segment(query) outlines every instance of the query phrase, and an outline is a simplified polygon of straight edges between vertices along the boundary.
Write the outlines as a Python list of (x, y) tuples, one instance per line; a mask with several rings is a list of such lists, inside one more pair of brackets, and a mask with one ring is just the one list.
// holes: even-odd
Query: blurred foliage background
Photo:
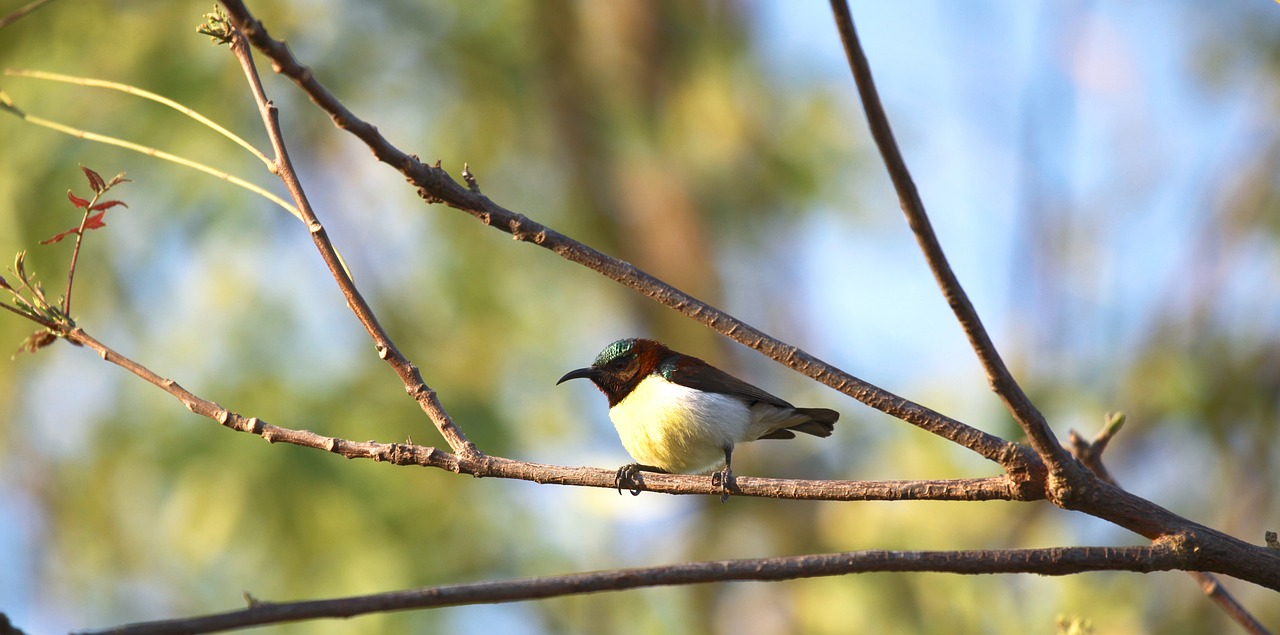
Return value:
[[(1107, 410), (1127, 410), (1130, 424), (1109, 450), (1109, 466), (1123, 485), (1186, 516), (1254, 542), (1280, 525), (1275, 493), (1280, 397), (1280, 274), (1277, 118), (1280, 8), (1273, 4), (1130, 3), (1123, 6), (920, 2), (853, 6), (883, 96), (940, 235), (994, 337), (1058, 432), (1094, 433)], [(1000, 435), (1017, 438), (923, 266), (870, 144), (825, 2), (305, 1), (249, 5), (343, 101), (402, 148), (459, 174), (465, 160), (494, 200), (630, 262), (863, 378)], [(629, 496), (349, 461), (224, 430), (88, 352), (62, 344), (0, 363), (0, 594), (0, 610), (33, 633), (230, 610), (246, 593), (276, 601), (360, 594), (427, 585), (676, 562), (862, 549), (957, 549), (1141, 542), (1118, 528), (1038, 504), (847, 504)], [(613, 467), (627, 461), (597, 393), (553, 381), (616, 338), (644, 333), (719, 364), (801, 405), (835, 407), (845, 413), (833, 439), (747, 445), (734, 458), (740, 473), (811, 478), (939, 478), (993, 475), (995, 466), (807, 381), (598, 276), (442, 207), (430, 207), (284, 81), (267, 80), (312, 200), (382, 322), (473, 440), (488, 453), (550, 463)], [(296, 220), (248, 193), (180, 167), (0, 117), (0, 255), (24, 250), (49, 289), (61, 289), (71, 245), (36, 245), (78, 221), (63, 192), (86, 190), (78, 165), (134, 179), (116, 192), (130, 204), (85, 241), (74, 316), (90, 334), (204, 397), (272, 423), (355, 440), (442, 442), (368, 343)], [(1223, 631), (1232, 627), (1185, 575), (1086, 574), (1064, 578), (880, 575), (660, 589), (272, 627), (269, 632), (648, 633), (1048, 632), (1059, 615), (1089, 619), (1100, 633)], [(188, 2), (54, 2), (0, 32), (1, 64), (126, 82), (177, 99), (267, 147), (233, 58), (193, 32), (207, 6)], [(253, 158), (178, 114), (121, 94), (5, 76), (0, 86), (31, 113), (195, 158), (280, 190)], [(1230, 580), (1227, 585), (1265, 624), (1280, 625), (1275, 593)], [(0, 340), (15, 348), (32, 325), (0, 317)], [(26, 0), (3, 0), (4, 15)]]

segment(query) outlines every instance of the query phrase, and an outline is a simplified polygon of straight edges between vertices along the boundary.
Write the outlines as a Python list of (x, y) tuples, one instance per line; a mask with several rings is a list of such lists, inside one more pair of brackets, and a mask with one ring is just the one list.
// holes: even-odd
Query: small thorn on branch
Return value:
[(480, 192), (480, 188), (474, 174), (469, 170), (469, 163), (465, 162), (463, 167), (462, 176), (468, 187), (473, 192), (479, 194)]

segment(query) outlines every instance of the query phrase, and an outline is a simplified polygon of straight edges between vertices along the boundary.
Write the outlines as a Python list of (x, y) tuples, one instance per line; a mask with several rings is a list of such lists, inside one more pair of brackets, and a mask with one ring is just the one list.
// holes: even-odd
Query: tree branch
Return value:
[(18, 20), (28, 15), (52, 0), (34, 0), (19, 8), (0, 18), (0, 29), (7, 27)]
[(595, 592), (727, 581), (773, 581), (874, 572), (935, 572), (965, 574), (1011, 574), (1066, 575), (1090, 571), (1121, 571), (1150, 572), (1174, 569), (1182, 564), (1181, 554), (1168, 545), (1128, 547), (1079, 547), (1034, 549), (962, 551), (864, 551), (771, 558), (701, 562), (433, 587), (335, 599), (280, 603), (257, 602), (244, 609), (200, 617), (132, 624), (88, 633), (95, 635), (139, 635), (155, 633), (203, 633), (317, 618), (347, 618), (368, 613), (485, 603), (512, 602)]
[[(878, 95), (869, 65), (859, 41), (846, 0), (830, 0), (838, 30), (860, 95), (871, 133), (877, 145), (898, 195), (902, 209), (939, 287), (969, 340), (985, 371), (990, 385), (1026, 433), (1031, 445), (1050, 468), (1050, 488), (1056, 488), (1053, 480), (1075, 465), (1071, 457), (1057, 441), (1043, 416), (1025, 394), (1007, 368), (986, 331), (977, 313), (950, 266), (934, 231), (916, 187), (894, 138), (891, 127)], [(1074, 474), (1084, 470), (1075, 469)]]
[(452, 420), (443, 407), (434, 391), (425, 384), (417, 367), (408, 360), (394, 344), (359, 291), (310, 204), (289, 158), (280, 127), (278, 109), (267, 99), (247, 44), (240, 33), (233, 30), (229, 44), (244, 71), (273, 147), (275, 155), (272, 170), (284, 183), (305, 223), (318, 250), (347, 301), (347, 305), (365, 327), (373, 341), (379, 356), (393, 368), (403, 383), (409, 395), (415, 399), (453, 450), (466, 459), (480, 459), (484, 456)]
[(1049, 467), (1046, 496), (1059, 507), (1082, 511), (1113, 522), (1154, 540), (1179, 535), (1200, 540), (1213, 536), (1214, 545), (1229, 549), (1240, 558), (1250, 558), (1245, 552), (1262, 553), (1254, 546), (1181, 517), (1151, 502), (1136, 496), (1100, 479), (1073, 458), (1054, 436), (1043, 416), (1030, 401), (1007, 369), (986, 332), (975, 310), (947, 262), (895, 140), (874, 84), (869, 65), (860, 44), (845, 0), (831, 0), (832, 9), (872, 132), (900, 198), (902, 208), (940, 287), (986, 371), (992, 387), (1025, 431), (1032, 446)]
[[(240, 0), (222, 0), (231, 20), (253, 45), (272, 60), (273, 70), (292, 79), (338, 126), (362, 139), (379, 160), (394, 167), (419, 188), (418, 194), (430, 202), (442, 202), (526, 242), (546, 248), (567, 259), (589, 267), (793, 369), (877, 409), (960, 444), (1002, 465), (1019, 489), (1019, 499), (1032, 500), (1051, 492), (1055, 504), (1099, 517), (1154, 540), (1168, 540), (1190, 545), (1196, 561), (1213, 562), (1214, 570), (1280, 590), (1280, 555), (1181, 517), (1152, 502), (1101, 481), (1067, 454), (1032, 406), (1027, 430), (1034, 444), (1049, 447), (1032, 450), (971, 427), (860, 380), (792, 346), (779, 341), (626, 263), (594, 250), (520, 214), (501, 207), (483, 195), (457, 183), (439, 166), (429, 167), (393, 146), (371, 125), (352, 114), (297, 61), (284, 43), (273, 40)], [(1037, 454), (1055, 458), (1056, 472), (1048, 471)], [(979, 322), (971, 337), (987, 338)], [(988, 340), (979, 350), (995, 353)], [(963, 314), (977, 319), (971, 307)], [(1014, 382), (1014, 397), (1022, 393)], [(1028, 493), (1027, 488), (1041, 489), (1038, 493)]]
[(1045, 468), (1038, 458), (1026, 448), (967, 425), (859, 379), (799, 349), (774, 338), (732, 316), (681, 291), (626, 262), (611, 257), (555, 231), (519, 213), (504, 208), (477, 191), (456, 182), (440, 166), (428, 166), (395, 147), (378, 132), (377, 128), (354, 115), (301, 64), (283, 43), (273, 39), (240, 0), (224, 0), (229, 18), (254, 46), (271, 60), (273, 69), (294, 81), (317, 106), (330, 115), (335, 125), (365, 142), (378, 160), (400, 171), (428, 202), (439, 202), (472, 215), (483, 223), (512, 235), (515, 239), (548, 249), (565, 259), (586, 266), (790, 368), (870, 406), (972, 450), (997, 463), (1022, 484), (1036, 481)]
[[(281, 604), (255, 603), (246, 610), (199, 618), (127, 626), (111, 632), (152, 632), (218, 630), (286, 620), (349, 616), (367, 612), (486, 602), (515, 601), (597, 591), (730, 580), (775, 580), (876, 571), (933, 571), (959, 573), (1031, 573), (1057, 575), (1100, 570), (1153, 571), (1175, 569), (1222, 572), (1280, 590), (1280, 555), (1204, 527), (1089, 475), (1066, 452), (1007, 370), (945, 259), (890, 131), (849, 17), (846, 47), (858, 78), (857, 52), (867, 84), (862, 96), (908, 218), (939, 283), (984, 366), (993, 387), (1027, 433), (1036, 452), (961, 423), (863, 381), (767, 335), (626, 263), (608, 256), (492, 202), (475, 187), (461, 186), (437, 165), (431, 168), (389, 144), (374, 127), (352, 115), (294, 59), (283, 43), (272, 40), (239, 0), (225, 2), (236, 26), (342, 128), (364, 140), (379, 159), (405, 173), (425, 200), (448, 204), (506, 232), (589, 267), (785, 365), (876, 408), (971, 449), (1005, 467), (1006, 477), (941, 481), (803, 481), (741, 477), (734, 483), (734, 494), (821, 500), (1038, 500), (1048, 489), (1056, 504), (1105, 518), (1155, 540), (1152, 546), (933, 552), (876, 551), (685, 564), (439, 587), (335, 600)], [(394, 346), (359, 293), (299, 186), (279, 132), (278, 113), (265, 96), (248, 50), (241, 41), (232, 47), (243, 65), (276, 152), (275, 167), (295, 199), (314, 240), (352, 309), (386, 359), (456, 453), (410, 444), (361, 443), (271, 425), (254, 418), (246, 418), (198, 396), (113, 351), (77, 327), (62, 327), (60, 334), (170, 393), (189, 409), (235, 430), (256, 434), (267, 440), (320, 449), (347, 457), (442, 468), (455, 472), (570, 485), (614, 488), (614, 471), (594, 468), (564, 468), (483, 455), (457, 428), (412, 364)], [(687, 494), (719, 493), (708, 477), (646, 473), (640, 489)], [(832, 1), (838, 21), (841, 15), (837, 0)]]
[[(1102, 460), (1103, 453), (1111, 441), (1122, 428), (1126, 419), (1125, 413), (1108, 413), (1103, 428), (1090, 443), (1073, 429), (1069, 434), (1073, 455), (1102, 480), (1112, 485), (1119, 486), (1106, 468)], [(1195, 580), (1207, 597), (1251, 635), (1269, 635), (1269, 631), (1246, 609), (1233, 596), (1212, 573), (1193, 571), (1186, 572)]]
[[(396, 465), (430, 467), (481, 477), (507, 478), (550, 484), (615, 489), (616, 470), (588, 467), (567, 467), (522, 461), (481, 454), (474, 457), (465, 457), (428, 446), (395, 443), (359, 442), (324, 436), (309, 431), (275, 426), (255, 417), (245, 417), (192, 393), (171, 379), (164, 378), (92, 337), (81, 328), (75, 327), (64, 335), (66, 339), (95, 351), (105, 361), (115, 364), (175, 397), (191, 412), (213, 420), (230, 429), (259, 436), (271, 443), (284, 443), (321, 450), (352, 459), (367, 459)], [(1007, 476), (971, 479), (902, 481), (835, 481), (763, 478), (738, 476), (730, 486), (733, 495), (803, 500), (861, 501), (876, 500), (946, 500), (955, 501), (1020, 500), (1024, 490)], [(720, 496), (721, 488), (712, 485), (710, 476), (646, 473), (635, 483), (638, 490), (672, 494)]]

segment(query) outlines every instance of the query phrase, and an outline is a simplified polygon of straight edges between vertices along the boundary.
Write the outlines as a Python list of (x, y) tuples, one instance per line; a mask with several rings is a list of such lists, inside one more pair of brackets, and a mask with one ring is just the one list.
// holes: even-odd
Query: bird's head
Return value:
[(666, 346), (653, 340), (633, 338), (615, 341), (606, 347), (597, 357), (591, 366), (568, 372), (558, 380), (557, 384), (571, 379), (584, 378), (590, 379), (607, 397), (611, 407), (622, 401), (644, 378), (653, 373), (660, 363), (673, 353)]

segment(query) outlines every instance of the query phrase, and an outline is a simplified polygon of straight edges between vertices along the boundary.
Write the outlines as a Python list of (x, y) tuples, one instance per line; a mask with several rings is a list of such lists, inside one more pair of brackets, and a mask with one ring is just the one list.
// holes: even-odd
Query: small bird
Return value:
[(589, 378), (609, 400), (609, 413), (625, 449), (636, 462), (619, 468), (615, 482), (620, 492), (624, 484), (637, 496), (634, 479), (640, 471), (706, 474), (723, 463), (724, 469), (713, 473), (712, 485), (720, 487), (723, 501), (727, 501), (732, 452), (736, 443), (765, 439), (790, 439), (800, 432), (820, 437), (830, 437), (840, 413), (826, 408), (798, 408), (695, 357), (675, 352), (657, 341), (636, 338), (619, 340), (607, 346), (589, 367), (569, 371), (556, 384), (578, 378)]

